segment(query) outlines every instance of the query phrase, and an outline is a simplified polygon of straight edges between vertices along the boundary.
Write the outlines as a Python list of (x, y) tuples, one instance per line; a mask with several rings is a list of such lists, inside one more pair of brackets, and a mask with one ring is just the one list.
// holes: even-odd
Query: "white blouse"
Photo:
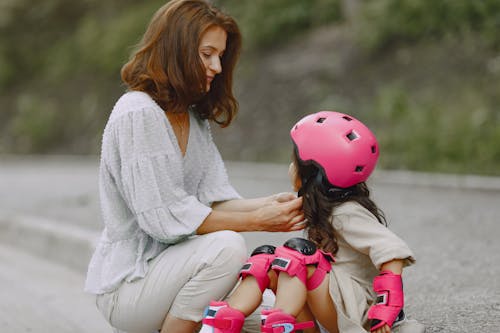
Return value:
[(103, 134), (99, 177), (100, 199), (104, 229), (89, 265), (84, 291), (100, 294), (115, 290), (124, 280), (130, 282), (145, 276), (148, 269), (148, 261), (158, 255), (170, 245), (180, 242), (192, 235), (210, 213), (212, 202), (241, 198), (229, 183), (224, 163), (213, 141), (208, 121), (199, 119), (194, 112), (190, 111), (190, 126), (188, 143), (185, 155), (181, 153), (175, 134), (163, 110), (145, 92), (126, 92), (115, 104)]

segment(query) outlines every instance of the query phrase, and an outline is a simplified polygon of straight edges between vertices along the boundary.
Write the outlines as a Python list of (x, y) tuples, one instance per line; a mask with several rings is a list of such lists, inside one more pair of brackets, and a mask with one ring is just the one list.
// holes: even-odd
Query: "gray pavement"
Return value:
[[(101, 227), (97, 193), (98, 158), (57, 156), (47, 157), (28, 157), (0, 156), (0, 300), (0, 332), (111, 332), (95, 308), (91, 297), (82, 293), (84, 273), (95, 241)], [(500, 332), (500, 226), (497, 219), (500, 214), (500, 178), (427, 174), (422, 173), (377, 171), (371, 184), (374, 197), (386, 214), (391, 228), (410, 244), (417, 257), (417, 265), (404, 270), (407, 310), (410, 316), (420, 320), (428, 326), (427, 332)], [(231, 181), (243, 196), (252, 197), (290, 190), (286, 175), (287, 165), (259, 164), (228, 162), (227, 166)], [(250, 249), (263, 242), (278, 244), (292, 235), (277, 233), (245, 233)]]

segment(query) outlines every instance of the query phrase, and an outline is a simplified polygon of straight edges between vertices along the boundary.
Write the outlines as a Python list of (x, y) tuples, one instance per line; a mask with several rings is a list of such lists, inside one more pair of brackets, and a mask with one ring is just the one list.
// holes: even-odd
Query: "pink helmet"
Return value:
[(324, 171), (326, 177), (332, 186), (346, 188), (367, 180), (374, 169), (378, 159), (379, 153), (378, 143), (374, 135), (363, 123), (349, 115), (331, 111), (323, 111), (303, 117), (291, 130), (291, 137), (296, 147), (298, 158), (304, 162), (310, 161), (320, 166)]

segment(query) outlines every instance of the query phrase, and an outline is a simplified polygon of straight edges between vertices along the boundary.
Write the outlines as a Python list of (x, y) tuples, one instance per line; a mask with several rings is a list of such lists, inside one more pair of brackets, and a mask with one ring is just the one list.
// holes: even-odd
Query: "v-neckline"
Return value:
[(179, 139), (175, 133), (175, 131), (173, 125), (168, 116), (166, 116), (170, 129), (172, 132), (175, 142), (176, 149), (178, 152), (180, 156), (182, 161), (185, 161), (188, 154), (191, 140), (192, 128), (192, 119), (190, 110), (188, 109), (187, 113), (188, 113), (189, 124), (188, 129), (187, 140), (185, 149), (184, 153), (182, 150)]

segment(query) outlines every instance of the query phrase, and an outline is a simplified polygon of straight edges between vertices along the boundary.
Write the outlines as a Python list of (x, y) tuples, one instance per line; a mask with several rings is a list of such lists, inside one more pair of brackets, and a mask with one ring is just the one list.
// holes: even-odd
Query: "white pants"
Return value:
[(237, 281), (239, 271), (247, 256), (245, 241), (240, 234), (230, 231), (220, 231), (190, 238), (181, 243), (169, 247), (157, 257), (150, 262), (149, 270), (146, 277), (130, 283), (124, 282), (116, 291), (97, 296), (97, 306), (101, 312), (112, 326), (130, 333), (150, 333), (160, 329), (166, 315), (170, 314), (181, 319), (193, 321), (201, 321), (204, 310), (211, 300), (222, 300), (234, 286)]

